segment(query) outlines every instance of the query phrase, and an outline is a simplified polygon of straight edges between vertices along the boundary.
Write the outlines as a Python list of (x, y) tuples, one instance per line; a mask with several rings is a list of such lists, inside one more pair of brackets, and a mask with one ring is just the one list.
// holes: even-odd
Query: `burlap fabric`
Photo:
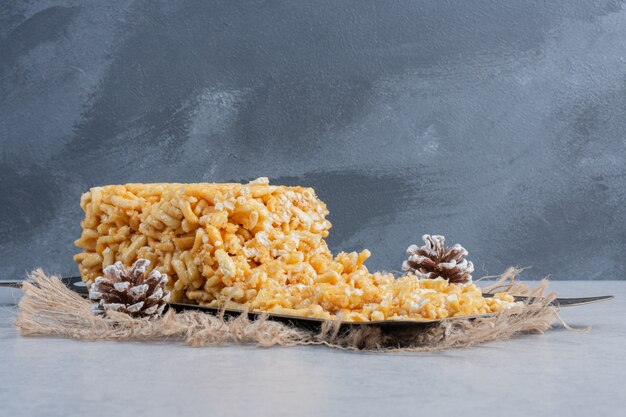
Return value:
[(523, 305), (484, 318), (443, 320), (436, 323), (390, 331), (372, 326), (342, 326), (337, 322), (330, 321), (323, 324), (319, 331), (311, 331), (272, 321), (265, 317), (251, 322), (245, 314), (232, 318), (211, 315), (198, 311), (177, 312), (170, 310), (161, 318), (149, 321), (134, 319), (122, 313), (113, 313), (105, 317), (92, 313), (92, 302), (67, 288), (58, 278), (48, 276), (40, 270), (33, 272), (23, 286), (24, 294), (20, 302), (15, 324), (23, 336), (47, 335), (89, 340), (143, 341), (168, 341), (174, 343), (185, 343), (194, 347), (233, 344), (250, 344), (264, 347), (277, 346), (324, 345), (332, 348), (383, 352), (388, 351), (416, 352), (463, 348), (482, 343), (507, 339), (522, 333), (541, 333), (550, 328), (558, 316), (557, 311), (550, 303), (554, 298), (553, 294), (544, 295), (545, 283), (532, 290), (514, 283), (517, 270), (509, 269), (493, 287), (508, 285), (512, 291), (535, 297)]

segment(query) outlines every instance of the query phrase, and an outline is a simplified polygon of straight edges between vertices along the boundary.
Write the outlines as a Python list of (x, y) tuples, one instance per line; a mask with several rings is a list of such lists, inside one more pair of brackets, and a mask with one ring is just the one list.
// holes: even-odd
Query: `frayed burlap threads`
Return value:
[(205, 346), (229, 344), (249, 344), (267, 347), (273, 346), (324, 345), (334, 348), (374, 351), (402, 351), (406, 352), (433, 351), (466, 347), (481, 343), (506, 339), (521, 333), (542, 332), (550, 328), (556, 317), (556, 309), (549, 305), (555, 295), (538, 298), (543, 294), (543, 286), (526, 294), (536, 297), (532, 302), (499, 313), (491, 317), (444, 320), (433, 324), (391, 329), (369, 326), (342, 326), (337, 322), (325, 322), (318, 333), (268, 320), (266, 316), (251, 322), (245, 313), (235, 318), (215, 316), (198, 311), (177, 312), (170, 310), (160, 319), (148, 321), (134, 319), (122, 313), (111, 313), (107, 318), (91, 313), (92, 303), (69, 289), (56, 277), (48, 277), (40, 269), (31, 274), (23, 286), (24, 294), (19, 304), (19, 312), (15, 323), (23, 336), (52, 335), (89, 340), (130, 340), (139, 341), (166, 340), (185, 343), (192, 346)]
[(23, 336), (46, 335), (55, 335), (80, 339), (93, 340), (163, 340), (182, 341), (193, 346), (215, 345), (229, 343), (256, 343), (262, 346), (282, 345), (289, 346), (301, 343), (307, 333), (263, 318), (253, 322), (244, 315), (230, 320), (200, 312), (188, 311), (180, 313), (169, 310), (162, 318), (151, 321), (134, 319), (123, 313), (109, 312), (107, 318), (94, 314), (91, 310), (92, 302), (82, 297), (68, 288), (56, 277), (48, 277), (40, 270), (36, 270), (23, 285), (24, 294), (18, 305), (18, 314), (15, 323)]
[(547, 279), (543, 279), (535, 288), (531, 288), (525, 284), (518, 281), (515, 279), (526, 269), (512, 266), (504, 271), (500, 276), (488, 276), (477, 280), (476, 283), (482, 280), (492, 278), (498, 278), (493, 284), (482, 288), (483, 292), (486, 293), (493, 294), (497, 292), (508, 292), (513, 295), (518, 296), (542, 296), (547, 289), (549, 283)]

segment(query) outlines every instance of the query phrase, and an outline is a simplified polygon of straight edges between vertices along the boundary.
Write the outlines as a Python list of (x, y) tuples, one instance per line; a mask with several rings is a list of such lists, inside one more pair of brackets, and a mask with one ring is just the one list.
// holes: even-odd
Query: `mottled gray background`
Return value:
[(443, 234), (467, 247), (480, 275), (500, 273), (507, 265), (531, 266), (525, 277), (563, 279), (623, 279), (626, 268), (626, 112), (626, 12), (621, 1), (247, 1), (47, 1), (0, 1), (0, 278), (12, 278), (38, 266), (63, 275), (75, 274), (73, 241), (79, 234), (79, 195), (91, 186), (112, 183), (163, 181), (241, 181), (268, 175), (274, 183), (311, 185), (328, 204), (334, 225), (329, 241), (333, 250), (372, 249), (371, 269), (399, 269), (406, 247), (426, 232)]

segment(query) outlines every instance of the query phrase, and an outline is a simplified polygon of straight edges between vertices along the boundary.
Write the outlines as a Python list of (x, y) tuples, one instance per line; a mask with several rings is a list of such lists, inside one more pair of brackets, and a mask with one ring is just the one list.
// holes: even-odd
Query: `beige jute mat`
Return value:
[(252, 321), (244, 314), (234, 318), (210, 315), (199, 311), (174, 312), (172, 308), (156, 320), (138, 320), (121, 313), (110, 312), (106, 318), (91, 312), (92, 302), (69, 289), (56, 277), (47, 275), (40, 269), (30, 274), (23, 286), (24, 294), (19, 304), (15, 325), (23, 336), (56, 336), (87, 340), (144, 341), (168, 341), (174, 343), (184, 343), (195, 347), (231, 344), (245, 344), (265, 347), (278, 346), (321, 345), (339, 349), (386, 352), (419, 352), (463, 348), (482, 343), (507, 339), (523, 333), (541, 333), (549, 329), (558, 317), (557, 309), (549, 304), (555, 298), (554, 294), (544, 294), (547, 282), (543, 283), (533, 290), (514, 281), (519, 270), (511, 268), (491, 287), (483, 290), (507, 289), (517, 295), (529, 295), (534, 298), (520, 306), (500, 312), (492, 317), (445, 320), (426, 326), (418, 326), (400, 331), (384, 331), (374, 326), (340, 326), (338, 322), (329, 321), (323, 324), (320, 331), (310, 331), (269, 320), (265, 317)]

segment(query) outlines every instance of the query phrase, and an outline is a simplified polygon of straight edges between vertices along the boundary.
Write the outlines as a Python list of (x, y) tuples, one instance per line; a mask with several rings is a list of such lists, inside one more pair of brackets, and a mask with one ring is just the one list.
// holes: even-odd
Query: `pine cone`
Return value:
[(157, 270), (152, 270), (146, 277), (146, 269), (151, 261), (144, 259), (138, 259), (130, 269), (125, 269), (121, 262), (117, 262), (104, 268), (103, 272), (104, 276), (98, 277), (90, 288), (89, 299), (99, 302), (92, 308), (95, 313), (104, 314), (108, 311), (115, 311), (125, 313), (134, 318), (154, 318), (161, 315), (170, 297), (170, 292), (163, 288), (168, 281), (167, 275), (161, 273)]
[(433, 278), (442, 277), (446, 279), (451, 283), (462, 283), (471, 282), (472, 279), (471, 274), (474, 270), (473, 263), (463, 258), (469, 254), (461, 245), (457, 244), (449, 248), (444, 248), (445, 236), (431, 235), (426, 234), (421, 238), (426, 242), (424, 246), (411, 245), (407, 250), (409, 257), (402, 265), (403, 270), (413, 273), (421, 277), (428, 278)]

